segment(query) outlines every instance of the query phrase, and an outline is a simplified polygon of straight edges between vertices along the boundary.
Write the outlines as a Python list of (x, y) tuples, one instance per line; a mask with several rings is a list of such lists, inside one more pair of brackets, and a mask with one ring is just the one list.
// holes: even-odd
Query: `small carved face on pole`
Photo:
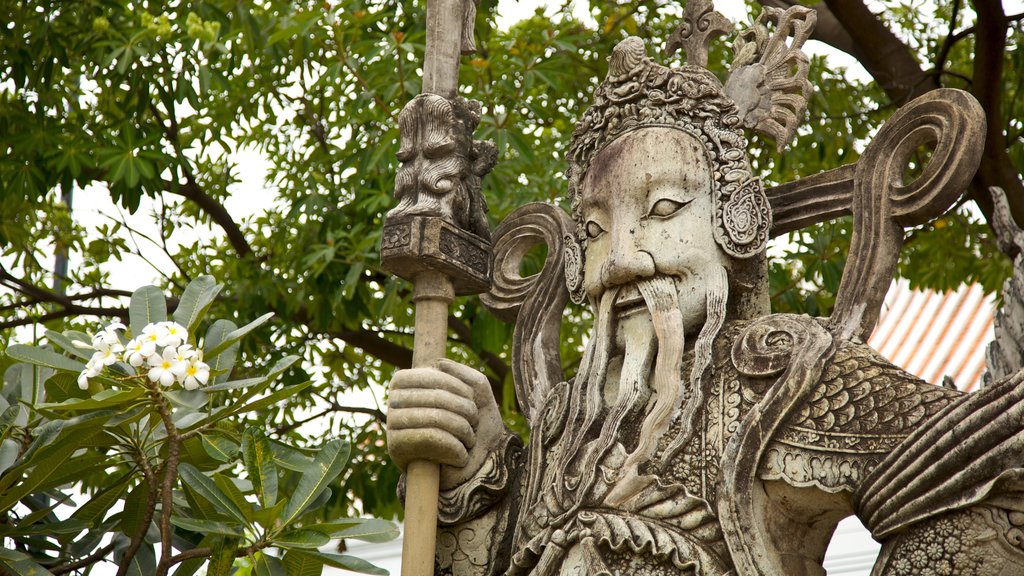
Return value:
[(583, 287), (592, 302), (598, 302), (609, 289), (617, 288), (613, 309), (617, 316), (626, 316), (646, 306), (638, 283), (656, 276), (666, 276), (675, 286), (684, 329), (687, 336), (695, 336), (707, 318), (707, 286), (715, 281), (708, 277), (731, 267), (731, 261), (715, 241), (712, 198), (713, 188), (712, 169), (703, 145), (694, 137), (680, 130), (666, 127), (653, 127), (630, 132), (611, 143), (598, 154), (581, 186), (581, 212), (588, 246), (585, 254)]

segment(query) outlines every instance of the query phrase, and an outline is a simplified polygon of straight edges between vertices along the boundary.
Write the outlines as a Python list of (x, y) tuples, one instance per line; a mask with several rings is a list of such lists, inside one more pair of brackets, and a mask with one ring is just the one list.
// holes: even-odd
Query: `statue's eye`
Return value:
[(592, 239), (596, 238), (605, 232), (603, 228), (594, 221), (590, 220), (585, 225), (585, 230), (588, 238)]
[(686, 202), (682, 202), (666, 198), (664, 198), (657, 201), (650, 210), (648, 215), (649, 217), (664, 218), (672, 215), (686, 205)]

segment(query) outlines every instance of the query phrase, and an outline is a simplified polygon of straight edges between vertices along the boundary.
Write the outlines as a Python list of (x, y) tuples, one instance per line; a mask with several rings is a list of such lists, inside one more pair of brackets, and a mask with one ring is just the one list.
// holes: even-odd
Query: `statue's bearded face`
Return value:
[(712, 210), (712, 174), (703, 146), (696, 138), (678, 129), (655, 127), (635, 131), (618, 138), (596, 156), (582, 185), (581, 209), (587, 241), (583, 287), (596, 306), (608, 294), (614, 295), (615, 303), (610, 308), (618, 319), (645, 308), (644, 298), (638, 287), (639, 281), (657, 276), (669, 277), (676, 286), (685, 335), (696, 335), (705, 321), (709, 273), (729, 267), (730, 261), (714, 241)]
[[(583, 286), (595, 307), (595, 333), (589, 342), (577, 378), (585, 387), (582, 426), (567, 454), (576, 454), (576, 447), (589, 454), (578, 461), (599, 461), (607, 455), (622, 454), (613, 467), (620, 471), (606, 502), (620, 506), (641, 492), (649, 478), (640, 473), (640, 466), (654, 458), (657, 447), (675, 421), (681, 424), (673, 442), (658, 458), (666, 463), (693, 433), (702, 404), (702, 378), (711, 362), (712, 344), (725, 318), (731, 260), (719, 247), (714, 236), (712, 171), (702, 144), (690, 134), (673, 128), (651, 127), (627, 133), (604, 148), (595, 157), (581, 185), (580, 212), (586, 236)], [(567, 486), (590, 487), (595, 479), (592, 465), (569, 479)], [(693, 349), (689, 378), (683, 373), (686, 350)], [(593, 428), (600, 427), (599, 435), (590, 442)]]

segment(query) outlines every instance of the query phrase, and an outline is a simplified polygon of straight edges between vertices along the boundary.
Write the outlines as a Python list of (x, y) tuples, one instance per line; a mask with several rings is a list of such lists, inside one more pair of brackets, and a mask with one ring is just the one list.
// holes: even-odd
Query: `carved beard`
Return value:
[[(569, 423), (582, 422), (573, 429), (560, 463), (565, 479), (560, 488), (563, 502), (568, 505), (565, 515), (578, 509), (594, 484), (599, 468), (614, 447), (621, 443), (630, 453), (617, 459), (617, 473), (605, 480), (617, 483), (605, 500), (619, 507), (655, 480), (654, 476), (641, 476), (639, 467), (653, 458), (661, 440), (676, 420), (680, 420), (680, 432), (655, 464), (656, 469), (663, 468), (694, 434), (704, 400), (702, 381), (711, 363), (712, 345), (724, 322), (728, 292), (728, 281), (726, 269), (717, 265), (707, 271), (706, 318), (694, 344), (694, 360), (688, 379), (682, 371), (685, 348), (685, 336), (676, 280), (668, 276), (657, 276), (637, 283), (650, 315), (650, 323), (640, 322), (630, 327), (631, 318), (616, 319), (613, 306), (620, 291), (615, 287), (603, 294), (596, 308), (594, 336), (585, 350), (577, 380), (583, 396), (570, 404)], [(604, 392), (613, 356), (617, 321), (627, 334), (616, 396), (609, 406), (605, 403)], [(620, 434), (624, 421), (633, 421), (642, 415), (643, 419), (639, 429), (624, 437)]]

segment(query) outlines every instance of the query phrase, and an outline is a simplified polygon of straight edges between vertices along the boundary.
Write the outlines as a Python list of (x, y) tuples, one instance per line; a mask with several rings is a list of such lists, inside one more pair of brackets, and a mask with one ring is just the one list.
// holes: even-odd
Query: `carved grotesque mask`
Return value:
[(731, 266), (731, 261), (716, 243), (714, 233), (711, 168), (702, 144), (689, 134), (674, 128), (652, 127), (627, 133), (604, 148), (596, 157), (582, 184), (581, 210), (586, 240), (583, 286), (592, 302), (599, 302), (608, 289), (617, 288), (613, 309), (620, 318), (646, 308), (637, 282), (660, 275), (670, 278), (676, 287), (685, 333), (695, 335), (705, 321), (709, 274)]

